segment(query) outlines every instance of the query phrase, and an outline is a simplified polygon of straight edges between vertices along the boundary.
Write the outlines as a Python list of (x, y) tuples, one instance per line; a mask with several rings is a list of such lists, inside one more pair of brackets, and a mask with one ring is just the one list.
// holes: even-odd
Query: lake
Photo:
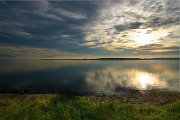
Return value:
[(180, 92), (179, 67), (179, 60), (0, 60), (0, 93), (56, 93), (87, 94), (97, 94), (101, 93), (106, 94), (115, 94), (122, 93), (135, 92), (140, 90), (144, 91), (145, 90), (157, 89), (171, 91), (176, 91)]

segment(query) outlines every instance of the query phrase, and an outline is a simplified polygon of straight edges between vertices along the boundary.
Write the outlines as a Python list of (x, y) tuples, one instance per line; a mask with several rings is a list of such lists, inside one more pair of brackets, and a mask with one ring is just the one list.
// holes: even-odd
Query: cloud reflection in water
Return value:
[(180, 91), (179, 70), (179, 60), (150, 60), (116, 61), (95, 61), (81, 60), (77, 61), (43, 60), (1, 60), (0, 64), (1, 68), (0, 73), (0, 92), (28, 91), (29, 93), (33, 92), (38, 93), (47, 92), (66, 93), (70, 91), (74, 93), (85, 93), (91, 91), (94, 93), (99, 92), (108, 92), (112, 93), (127, 92), (134, 92), (135, 89), (145, 90), (153, 88)]

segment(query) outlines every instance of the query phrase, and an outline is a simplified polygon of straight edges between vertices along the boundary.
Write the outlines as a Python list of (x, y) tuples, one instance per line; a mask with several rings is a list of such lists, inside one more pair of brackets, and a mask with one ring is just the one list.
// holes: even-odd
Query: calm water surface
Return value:
[(20, 93), (62, 93), (85, 94), (96, 94), (101, 92), (106, 93), (115, 94), (113, 93), (134, 92), (136, 89), (139, 90), (158, 89), (178, 91), (180, 92), (179, 67), (179, 60), (122, 60), (116, 61), (104, 60), (0, 60), (0, 93), (13, 93), (11, 92)]

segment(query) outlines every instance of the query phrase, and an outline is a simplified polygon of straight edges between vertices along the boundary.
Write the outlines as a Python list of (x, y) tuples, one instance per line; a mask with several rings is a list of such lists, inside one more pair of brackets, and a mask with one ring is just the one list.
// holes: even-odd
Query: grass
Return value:
[(144, 105), (132, 104), (124, 103), (120, 103), (116, 101), (98, 100), (92, 99), (89, 97), (84, 97), (68, 95), (46, 94), (35, 94), (30, 95), (26, 94), (27, 95), (0, 95), (0, 120), (180, 120), (180, 101), (178, 100), (175, 102), (160, 106)]

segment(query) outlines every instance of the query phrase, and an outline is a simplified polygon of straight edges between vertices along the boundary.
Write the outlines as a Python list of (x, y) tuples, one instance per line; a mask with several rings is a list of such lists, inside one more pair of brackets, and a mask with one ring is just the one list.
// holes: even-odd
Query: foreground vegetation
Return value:
[(68, 95), (48, 94), (15, 95), (0, 95), (0, 120), (179, 120), (180, 116), (180, 100), (177, 100), (171, 103), (168, 103), (164, 105), (150, 105), (140, 104), (124, 103), (116, 101), (109, 100), (103, 99), (95, 99), (91, 97), (84, 97)]

